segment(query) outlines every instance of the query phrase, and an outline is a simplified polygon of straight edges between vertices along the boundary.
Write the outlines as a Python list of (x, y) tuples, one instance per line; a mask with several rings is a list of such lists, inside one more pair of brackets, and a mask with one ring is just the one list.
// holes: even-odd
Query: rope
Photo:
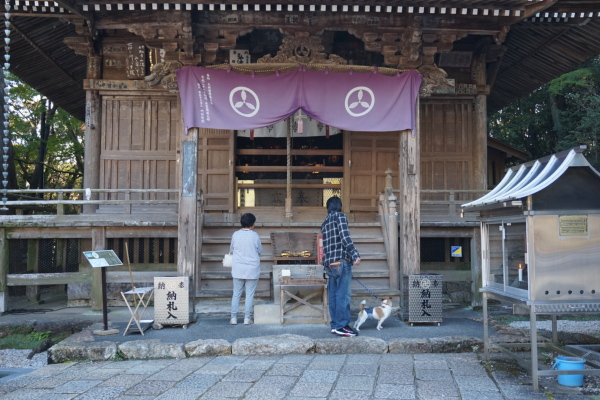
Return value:
[(372, 291), (365, 286), (362, 282), (352, 275), (353, 280), (354, 279), (365, 289), (374, 297), (379, 300), (382, 301), (379, 297), (375, 295)]

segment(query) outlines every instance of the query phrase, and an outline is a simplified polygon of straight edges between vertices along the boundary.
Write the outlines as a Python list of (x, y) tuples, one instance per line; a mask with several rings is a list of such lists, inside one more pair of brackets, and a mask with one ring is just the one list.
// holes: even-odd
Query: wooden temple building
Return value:
[[(46, 190), (43, 200), (32, 200), (29, 191), (8, 188), (9, 215), (0, 215), (0, 311), (5, 311), (12, 295), (38, 299), (44, 287), (67, 293), (68, 304), (100, 306), (100, 274), (81, 257), (82, 251), (114, 249), (126, 265), (108, 270), (109, 304), (120, 305), (118, 292), (131, 285), (127, 264), (131, 265), (136, 286), (152, 284), (154, 276), (189, 275), (195, 299), (227, 299), (232, 295), (230, 273), (220, 265), (242, 213), (251, 212), (257, 216), (257, 230), (265, 248), (257, 297), (267, 299), (273, 295), (271, 271), (276, 256), (272, 237), (290, 238), (282, 233), (318, 233), (325, 214), (324, 202), (332, 195), (340, 195), (351, 224), (349, 228), (363, 260), (353, 273), (375, 292), (398, 295), (403, 274), (442, 273), (448, 301), (476, 303), (477, 288), (481, 280), (479, 223), (473, 215), (460, 216), (460, 204), (479, 197), (501, 180), (506, 162), (526, 159), (528, 154), (487, 136), (488, 115), (600, 53), (600, 3), (589, 0), (283, 0), (203, 0), (148, 2), (141, 0), (6, 0), (10, 25), (10, 70), (65, 110), (85, 122), (85, 176), (82, 190)], [(279, 123), (258, 129), (220, 129), (184, 125), (177, 71), (189, 66), (254, 76), (306, 69), (349, 75), (419, 72), (422, 80), (414, 109), (415, 128), (380, 131), (341, 130), (297, 113)], [(30, 205), (52, 208), (50, 213), (27, 212)], [(288, 242), (290, 252), (313, 251)], [(459, 246), (463, 252), (451, 255), (451, 246)], [(358, 285), (353, 295), (367, 295)]]

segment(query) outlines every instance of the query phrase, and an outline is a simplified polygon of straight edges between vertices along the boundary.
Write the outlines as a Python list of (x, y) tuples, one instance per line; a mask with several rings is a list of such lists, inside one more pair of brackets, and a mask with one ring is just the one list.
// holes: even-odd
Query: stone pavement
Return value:
[[(333, 355), (311, 354), (268, 356), (223, 356), (152, 360), (108, 361), (52, 364), (25, 375), (0, 383), (0, 399), (87, 400), (117, 399), (122, 400), (144, 400), (157, 399), (180, 400), (194, 399), (229, 400), (237, 399), (252, 400), (292, 400), (353, 399), (377, 400), (382, 399), (409, 400), (561, 400), (594, 399), (580, 394), (579, 389), (541, 383), (542, 392), (535, 394), (531, 391), (530, 378), (520, 371), (495, 371), (491, 365), (481, 365), (478, 354), (470, 353), (442, 354), (351, 354)], [(505, 357), (495, 353), (494, 358)]]

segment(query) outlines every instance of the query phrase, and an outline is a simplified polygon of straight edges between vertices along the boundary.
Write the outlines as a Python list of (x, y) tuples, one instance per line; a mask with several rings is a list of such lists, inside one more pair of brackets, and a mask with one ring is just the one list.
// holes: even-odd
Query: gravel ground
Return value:
[[(558, 331), (560, 332), (581, 333), (595, 336), (600, 335), (600, 321), (580, 321), (558, 320)], [(530, 329), (530, 321), (517, 321), (510, 323), (510, 326), (516, 329)], [(552, 331), (551, 321), (537, 321), (537, 330), (545, 330)]]
[(31, 360), (26, 359), (31, 350), (21, 350), (8, 349), (4, 350), (0, 350), (0, 368), (39, 368), (47, 365), (47, 352), (36, 354), (34, 356)]

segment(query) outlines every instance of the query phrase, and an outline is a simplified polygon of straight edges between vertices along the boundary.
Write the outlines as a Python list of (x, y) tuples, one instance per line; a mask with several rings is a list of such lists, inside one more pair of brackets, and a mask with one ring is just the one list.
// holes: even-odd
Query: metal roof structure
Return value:
[(537, 193), (548, 187), (559, 179), (570, 167), (585, 167), (590, 169), (591, 173), (596, 175), (600, 180), (600, 173), (592, 167), (582, 153), (587, 147), (582, 145), (572, 149), (549, 156), (510, 168), (500, 183), (490, 192), (484, 196), (474, 201), (462, 205), (463, 208), (479, 208), (489, 206), (497, 206), (503, 203), (520, 200), (529, 196)]

